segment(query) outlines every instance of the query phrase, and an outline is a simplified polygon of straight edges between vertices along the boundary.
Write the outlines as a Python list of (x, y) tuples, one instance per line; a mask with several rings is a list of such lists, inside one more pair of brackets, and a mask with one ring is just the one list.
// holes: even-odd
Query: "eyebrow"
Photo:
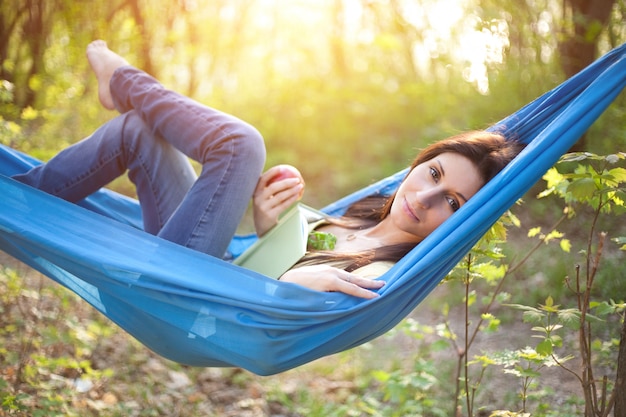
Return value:
[[(442, 176), (445, 176), (445, 171), (442, 164), (439, 159), (435, 159), (438, 164), (439, 165)], [(457, 192), (454, 193), (456, 194), (460, 197), (466, 202), (469, 200), (461, 193)]]

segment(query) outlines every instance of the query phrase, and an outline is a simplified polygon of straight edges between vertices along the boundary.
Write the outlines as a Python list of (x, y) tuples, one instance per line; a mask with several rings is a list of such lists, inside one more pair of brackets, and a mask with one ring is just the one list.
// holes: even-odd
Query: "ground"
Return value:
[[(24, 282), (19, 299), (12, 303), (5, 303), (3, 326), (26, 324), (20, 339), (1, 339), (8, 351), (20, 352), (21, 360), (5, 360), (0, 370), (0, 376), (17, 391), (29, 394), (37, 402), (36, 382), (42, 387), (65, 389), (64, 398), (71, 398), (72, 408), (90, 410), (86, 415), (98, 415), (105, 410), (119, 410), (121, 415), (133, 416), (154, 415), (243, 416), (280, 416), (289, 417), (313, 415), (311, 398), (323, 399), (327, 407), (346, 405), (366, 389), (377, 390), (368, 373), (379, 366), (385, 371), (404, 366), (410, 373), (417, 354), (437, 339), (434, 335), (419, 340), (398, 330), (348, 352), (332, 356), (275, 376), (261, 377), (239, 369), (193, 368), (177, 365), (154, 354), (115, 326), (111, 330), (95, 332), (89, 328), (95, 322), (108, 322), (88, 305), (36, 272), (1, 253), (0, 261), (4, 266), (17, 270)], [(533, 342), (529, 325), (520, 321), (518, 316), (505, 324), (502, 331), (493, 334), (479, 333), (472, 350), (472, 356), (487, 350), (517, 349)], [(481, 406), (491, 409), (499, 408), (519, 391), (519, 382), (513, 376), (494, 371), (488, 375), (479, 396)], [(49, 364), (33, 366), (35, 375), (25, 375), (25, 362), (34, 364), (27, 356), (38, 352), (47, 357), (72, 357), (87, 358), (95, 370), (113, 370), (110, 375), (92, 378), (70, 366), (56, 368), (58, 373), (52, 372)], [(443, 301), (451, 299), (449, 286), (440, 286), (411, 315), (411, 319), (427, 326), (436, 326), (442, 322), (440, 307)], [(541, 383), (560, 393), (555, 397), (565, 400), (573, 395), (580, 395), (580, 385), (572, 376), (558, 369), (549, 369), (541, 379)], [(448, 349), (435, 354), (434, 360), (444, 368), (453, 368), (457, 360), (454, 351)], [(450, 325), (456, 333), (461, 334), (463, 325), (462, 308), (461, 303), (450, 309)], [(53, 328), (69, 328), (76, 339), (65, 340), (47, 335)], [(78, 347), (81, 334), (90, 342)], [(46, 291), (47, 286), (55, 290), (51, 293)], [(22, 382), (17, 381), (17, 374), (21, 374)], [(577, 366), (576, 361), (571, 361), (571, 366)], [(16, 357), (5, 353), (6, 358)]]

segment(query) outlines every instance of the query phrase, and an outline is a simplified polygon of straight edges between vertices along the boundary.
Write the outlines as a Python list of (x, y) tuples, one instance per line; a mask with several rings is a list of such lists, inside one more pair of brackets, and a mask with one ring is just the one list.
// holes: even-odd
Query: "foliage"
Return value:
[[(14, 415), (51, 416), (79, 415), (72, 405), (79, 395), (106, 381), (112, 374), (111, 370), (94, 368), (89, 358), (93, 348), (93, 341), (106, 336), (111, 333), (111, 328), (95, 321), (75, 322), (76, 317), (71, 313), (73, 297), (59, 288), (42, 287), (37, 291), (23, 287), (21, 278), (15, 270), (3, 268), (0, 272), (0, 309), (2, 316), (0, 336), (3, 341), (0, 356), (4, 365), (0, 377), (0, 409)], [(48, 296), (61, 299), (57, 309), (48, 310), (46, 303)], [(71, 347), (70, 355), (57, 355), (61, 347)], [(24, 300), (34, 300), (30, 304)], [(23, 385), (28, 389), (21, 389)]]
[[(105, 38), (112, 48), (174, 89), (247, 120), (260, 129), (267, 141), (269, 165), (288, 162), (299, 167), (307, 179), (307, 202), (317, 207), (406, 166), (417, 148), (456, 131), (483, 127), (511, 113), (564, 79), (559, 44), (566, 40), (575, 17), (563, 11), (561, 0), (511, 1), (472, 0), (455, 5), (427, 0), (292, 2), (251, 0), (183, 1), (151, 1), (73, 2), (65, 0), (5, 0), (0, 16), (0, 141), (45, 160), (64, 147), (84, 137), (113, 115), (98, 107), (96, 85), (83, 55), (86, 44), (96, 38)], [(435, 300), (440, 321), (429, 325), (410, 317), (389, 338), (408, 337), (417, 349), (401, 362), (397, 346), (363, 347), (350, 355), (364, 356), (363, 364), (340, 355), (276, 378), (257, 378), (237, 370), (194, 370), (160, 360), (60, 288), (5, 267), (0, 274), (0, 415), (82, 415), (121, 416), (194, 415), (374, 416), (475, 414), (505, 416), (542, 416), (577, 416), (594, 400), (587, 395), (566, 399), (549, 375), (578, 360), (611, 374), (617, 346), (614, 328), (623, 320), (623, 255), (626, 243), (617, 218), (624, 211), (623, 154), (614, 152), (625, 147), (626, 96), (622, 94), (589, 131), (586, 151), (613, 155), (575, 154), (545, 176), (549, 185), (539, 201), (524, 204), (537, 224), (518, 233), (522, 220), (506, 216), (445, 281), (445, 298)], [(601, 53), (624, 42), (624, 0), (616, 0), (609, 20), (594, 44)], [(518, 305), (537, 344), (514, 346), (506, 343), (519, 330), (517, 316), (504, 305)], [(470, 47), (476, 36), (492, 40), (485, 49)], [(498, 346), (475, 353), (479, 342), (496, 340)], [(589, 348), (575, 347), (581, 331)], [(599, 240), (596, 230), (619, 232)], [(571, 264), (583, 265), (570, 279)], [(510, 377), (519, 382), (519, 392), (513, 392)], [(597, 390), (611, 390), (609, 381)]]
[[(95, 38), (105, 38), (112, 48), (171, 87), (198, 100), (237, 115), (257, 126), (267, 139), (268, 164), (289, 163), (298, 166), (307, 179), (309, 204), (320, 206), (406, 166), (418, 147), (460, 130), (482, 128), (508, 114), (562, 81), (557, 43), (568, 24), (558, 1), (521, 2), (459, 1), (454, 5), (426, 0), (295, 2), (287, 3), (271, 0), (177, 2), (136, 0), (93, 3), (88, 8), (66, 0), (42, 1), (7, 0), (1, 16), (0, 78), (13, 86), (13, 105), (0, 107), (3, 120), (20, 125), (24, 138), (13, 145), (44, 159), (90, 133), (112, 115), (97, 106), (95, 81), (84, 58), (85, 45)], [(617, 0), (609, 22), (597, 41), (601, 53), (624, 41), (617, 22), (623, 17), (623, 0)], [(590, 150), (620, 145), (622, 134), (611, 134), (612, 142), (590, 142)], [(22, 112), (31, 108), (37, 117), (24, 121)], [(624, 101), (614, 107), (623, 113)], [(623, 126), (618, 121), (605, 126)]]

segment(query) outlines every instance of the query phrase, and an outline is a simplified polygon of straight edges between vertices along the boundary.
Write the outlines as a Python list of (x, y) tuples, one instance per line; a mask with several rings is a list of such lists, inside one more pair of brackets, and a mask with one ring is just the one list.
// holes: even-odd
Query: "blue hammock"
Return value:
[[(404, 318), (426, 297), (501, 215), (523, 195), (576, 141), (626, 86), (626, 44), (604, 56), (582, 72), (495, 125), (493, 129), (515, 135), (529, 145), (520, 155), (447, 221), (392, 268), (383, 278), (387, 283), (376, 300), (364, 300), (337, 293), (320, 293), (292, 284), (279, 282), (220, 260), (154, 237), (142, 231), (138, 202), (103, 189), (77, 205), (71, 204), (11, 180), (8, 176), (28, 169), (39, 161), (6, 147), (0, 147), (0, 248), (73, 291), (152, 350), (171, 360), (194, 366), (237, 366), (261, 375), (269, 375), (293, 368), (318, 358), (360, 345), (388, 331)], [(339, 200), (323, 210), (330, 214), (339, 214), (354, 201), (375, 193), (388, 194), (396, 188), (407, 172), (403, 171)], [(251, 237), (235, 237), (229, 249), (236, 256), (251, 243)]]

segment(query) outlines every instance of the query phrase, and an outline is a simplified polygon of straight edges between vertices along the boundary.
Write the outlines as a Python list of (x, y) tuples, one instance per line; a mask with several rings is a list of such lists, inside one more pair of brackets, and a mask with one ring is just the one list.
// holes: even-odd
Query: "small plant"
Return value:
[[(520, 305), (513, 306), (524, 311), (524, 321), (536, 324), (532, 329), (540, 341), (531, 351), (540, 360), (552, 362), (566, 371), (580, 382), (584, 398), (584, 416), (609, 416), (618, 395), (623, 395), (623, 389), (614, 385), (615, 381), (623, 380), (626, 375), (618, 375), (613, 379), (607, 376), (597, 377), (598, 356), (612, 359), (601, 362), (605, 365), (618, 363), (615, 347), (619, 345), (619, 339), (612, 337), (608, 340), (599, 338), (594, 332), (594, 328), (605, 323), (624, 323), (624, 312), (626, 305), (623, 301), (594, 299), (594, 287), (608, 236), (606, 232), (596, 232), (599, 216), (612, 214), (619, 215), (626, 212), (626, 169), (613, 166), (626, 157), (624, 153), (604, 157), (588, 153), (577, 153), (564, 156), (562, 162), (567, 163), (584, 161), (588, 164), (578, 164), (571, 173), (561, 173), (554, 167), (543, 177), (547, 182), (547, 188), (539, 197), (556, 195), (566, 203), (565, 213), (567, 217), (572, 218), (586, 207), (591, 209), (591, 220), (587, 241), (580, 252), (584, 257), (583, 267), (576, 265), (574, 278), (566, 277), (564, 281), (575, 302), (575, 307), (562, 308), (550, 297), (539, 307)], [(575, 357), (569, 354), (564, 360), (556, 356), (556, 351), (564, 347), (560, 332), (564, 329), (569, 329), (578, 333), (577, 355), (581, 363), (581, 370), (577, 371), (565, 365), (565, 360)], [(541, 238), (545, 241), (555, 237), (561, 239), (563, 234), (554, 230)], [(563, 238), (560, 245), (564, 251), (569, 252), (571, 243)], [(612, 239), (624, 249), (624, 236)], [(533, 229), (529, 235), (536, 236), (540, 229)], [(617, 372), (614, 366), (608, 366), (608, 371)]]

